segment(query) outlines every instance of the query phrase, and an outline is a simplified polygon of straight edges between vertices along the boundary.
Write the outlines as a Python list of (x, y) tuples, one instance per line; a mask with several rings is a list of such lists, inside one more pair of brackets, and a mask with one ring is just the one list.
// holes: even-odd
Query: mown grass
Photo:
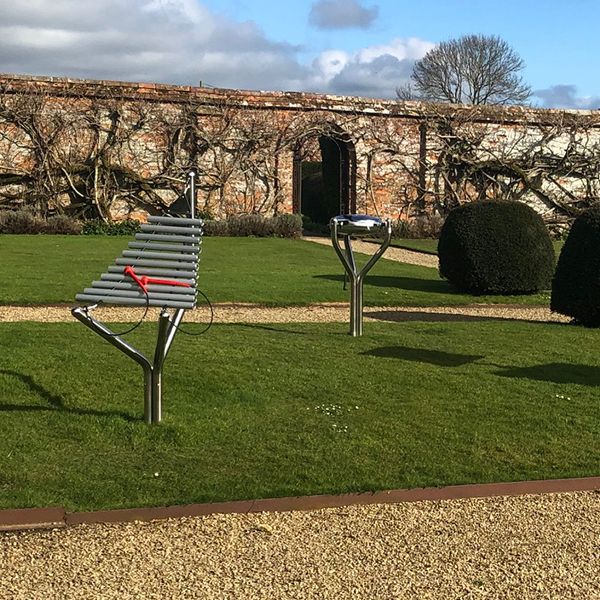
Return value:
[[(142, 370), (80, 324), (0, 324), (0, 405), (0, 508), (63, 505), (69, 510), (79, 510), (451, 484), (598, 475), (600, 450), (598, 331), (561, 325), (487, 320), (463, 322), (367, 322), (363, 338), (349, 338), (346, 324), (219, 325), (200, 338), (179, 334), (165, 367), (163, 424), (149, 427), (142, 422)], [(146, 324), (130, 338), (135, 345), (152, 350), (156, 324)]]
[(428, 254), (437, 255), (437, 251), (438, 239), (422, 239), (400, 238), (394, 238), (391, 243), (391, 246), (421, 252)]
[[(349, 300), (349, 292), (342, 289), (343, 275), (342, 267), (332, 248), (299, 240), (264, 238), (204, 238), (198, 285), (213, 302), (250, 302), (268, 305), (301, 305), (323, 302), (341, 302)], [(126, 247), (130, 237), (72, 236), (5, 236), (0, 236), (0, 304), (28, 304), (73, 303), (76, 294), (91, 284)], [(366, 278), (364, 297), (366, 305), (409, 305), (420, 306), (469, 304), (474, 302), (548, 304), (548, 294), (525, 296), (474, 296), (456, 293), (445, 280), (440, 278), (436, 269), (404, 264), (382, 259)]]

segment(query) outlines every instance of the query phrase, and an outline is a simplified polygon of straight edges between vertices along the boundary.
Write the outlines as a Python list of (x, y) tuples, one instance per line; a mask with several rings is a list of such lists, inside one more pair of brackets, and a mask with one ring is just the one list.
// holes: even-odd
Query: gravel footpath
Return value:
[(305, 512), (217, 515), (149, 523), (86, 525), (60, 530), (0, 534), (0, 598), (8, 600), (55, 599), (269, 599), (481, 599), (570, 599), (591, 600), (600, 598), (600, 494), (593, 492), (348, 507)]
[[(412, 264), (434, 268), (438, 269), (438, 258), (437, 256), (395, 247), (389, 247), (382, 256), (387, 259)], [(352, 247), (355, 251), (366, 254), (373, 254), (379, 246), (375, 243), (371, 243), (358, 240), (352, 240)], [(302, 237), (306, 241), (332, 246), (331, 239), (323, 237)]]

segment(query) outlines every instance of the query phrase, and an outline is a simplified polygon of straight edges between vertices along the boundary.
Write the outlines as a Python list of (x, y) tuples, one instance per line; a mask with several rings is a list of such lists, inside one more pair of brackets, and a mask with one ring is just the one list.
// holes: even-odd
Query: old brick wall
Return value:
[(346, 190), (339, 209), (408, 219), (433, 212), (443, 213), (455, 204), (480, 198), (506, 197), (530, 202), (549, 220), (568, 220), (582, 207), (600, 197), (600, 118), (595, 111), (552, 111), (519, 108), (468, 107), (374, 100), (298, 93), (252, 92), (162, 85), (13, 76), (0, 76), (0, 208), (28, 205), (43, 213), (62, 211), (107, 218), (137, 217), (165, 211), (177, 197), (186, 169), (195, 165), (200, 172), (198, 210), (216, 218), (232, 214), (253, 212), (268, 214), (301, 211), (298, 170), (302, 160), (318, 160), (320, 135), (335, 140), (343, 156)]

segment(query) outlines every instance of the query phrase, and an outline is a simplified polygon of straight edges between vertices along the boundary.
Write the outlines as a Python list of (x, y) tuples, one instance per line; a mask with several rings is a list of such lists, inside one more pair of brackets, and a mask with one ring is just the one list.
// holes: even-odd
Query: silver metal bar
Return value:
[[(102, 281), (113, 282), (128, 283), (132, 283), (129, 278), (122, 274), (108, 273), (103, 273), (100, 278)], [(195, 275), (193, 279), (176, 276), (172, 276), (168, 277), (174, 281), (186, 283), (192, 286), (196, 285)], [(149, 285), (155, 285), (154, 283)]]
[(192, 254), (188, 254), (171, 252), (156, 252), (148, 250), (125, 250), (122, 254), (123, 258), (140, 259), (152, 259), (169, 260), (187, 262), (195, 262), (198, 258)]
[(181, 235), (177, 235), (140, 233), (135, 233), (135, 240), (145, 240), (159, 242), (181, 242), (197, 246), (199, 243), (199, 238), (195, 237)]
[(189, 218), (185, 217), (171, 216), (148, 216), (148, 223), (153, 223), (172, 224), (175, 226), (194, 226), (201, 227), (204, 223), (202, 219)]
[(175, 335), (182, 320), (185, 313), (185, 309), (177, 309), (171, 321), (167, 336), (167, 340), (165, 345), (164, 354), (164, 358), (165, 360), (169, 351)]
[(331, 237), (334, 249), (346, 271), (350, 279), (352, 280), (354, 273), (354, 271), (347, 257), (340, 247), (337, 230), (338, 230), (338, 225), (336, 221), (332, 219), (333, 229), (332, 227)]
[(162, 233), (192, 236), (199, 236), (203, 233), (201, 228), (196, 228), (180, 227), (165, 225), (143, 224), (140, 228), (143, 233)]
[[(157, 276), (176, 277), (195, 280), (196, 275), (195, 264), (192, 271), (189, 266), (186, 270), (164, 269), (147, 267), (143, 267), (136, 269), (136, 275), (142, 275)], [(115, 274), (123, 273), (123, 266), (108, 266), (108, 273), (117, 273)]]
[(76, 294), (76, 300), (80, 302), (89, 303), (100, 303), (117, 305), (136, 306), (146, 306), (162, 308), (166, 306), (173, 308), (193, 309), (195, 300), (192, 298), (187, 302), (178, 301), (169, 301), (149, 298), (148, 302), (145, 298), (129, 298), (117, 297), (100, 294), (80, 294)]
[[(92, 287), (90, 288), (85, 288), (83, 292), (84, 294), (113, 296), (116, 298), (136, 298), (145, 299), (145, 295), (139, 288), (130, 290), (97, 288)], [(149, 290), (148, 295), (149, 299), (185, 302), (192, 302), (194, 298), (192, 295), (188, 295), (175, 293), (154, 292)], [(169, 305), (169, 302), (165, 302), (164, 305)]]
[(126, 258), (117, 258), (114, 263), (118, 265), (138, 267), (137, 266), (156, 268), (195, 269), (195, 261), (191, 263), (179, 261), (173, 261), (154, 259), (148, 259), (142, 258), (140, 259), (124, 257)]
[(384, 239), (378, 250), (373, 254), (369, 260), (362, 269), (360, 274), (362, 279), (379, 259), (385, 251), (389, 246), (391, 242), (391, 237), (392, 229), (390, 220), (388, 220)]
[(174, 251), (184, 253), (189, 253), (198, 254), (201, 252), (201, 248), (197, 245), (170, 244), (166, 243), (138, 242), (128, 242), (128, 247), (133, 249), (150, 250), (157, 250)]
[(348, 235), (344, 235), (343, 237), (346, 254), (347, 258), (352, 270), (355, 274), (357, 270), (352, 247), (351, 242), (351, 237)]
[[(196, 295), (196, 289), (193, 287), (187, 287), (173, 286), (158, 284), (150, 284), (146, 286), (149, 293), (156, 292), (183, 295)], [(139, 291), (140, 289), (136, 283), (107, 281), (93, 281), (91, 285), (92, 288), (96, 288), (99, 293), (102, 290), (132, 290)]]

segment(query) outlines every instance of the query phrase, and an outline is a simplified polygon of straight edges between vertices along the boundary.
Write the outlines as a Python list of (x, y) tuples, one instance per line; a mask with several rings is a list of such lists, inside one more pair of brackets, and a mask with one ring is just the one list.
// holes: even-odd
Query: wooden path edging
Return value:
[(276, 498), (156, 507), (119, 509), (69, 513), (61, 507), (14, 509), (0, 510), (0, 531), (61, 528), (82, 524), (144, 521), (223, 514), (296, 511), (360, 505), (498, 497), (600, 490), (600, 477), (577, 478), (500, 483), (455, 485), (436, 488), (420, 488), (332, 495), (320, 495)]

